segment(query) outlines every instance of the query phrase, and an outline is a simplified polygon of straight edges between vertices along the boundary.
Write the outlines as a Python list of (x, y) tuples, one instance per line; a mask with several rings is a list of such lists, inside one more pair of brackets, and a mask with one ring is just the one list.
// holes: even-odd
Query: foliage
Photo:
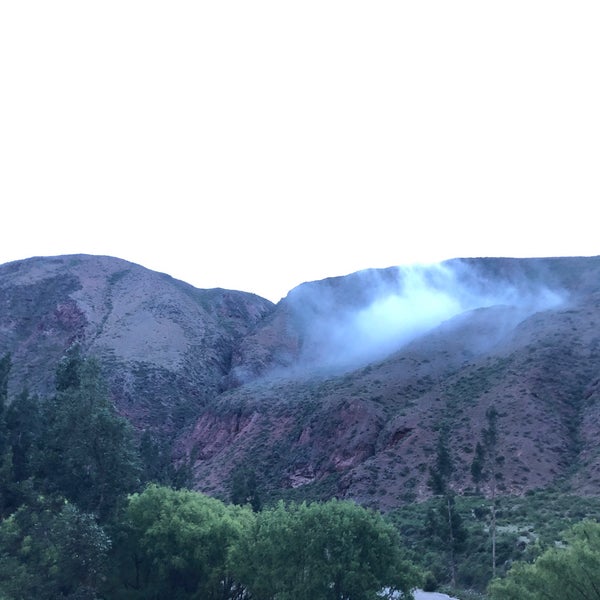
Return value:
[[(530, 562), (547, 549), (554, 547), (563, 530), (578, 523), (587, 518), (596, 518), (600, 513), (600, 498), (575, 496), (548, 490), (540, 490), (517, 497), (497, 497), (497, 565), (498, 575), (503, 575), (514, 562), (521, 561)], [(491, 518), (489, 502), (481, 496), (454, 496), (454, 509), (460, 517), (467, 534), (465, 539), (456, 553), (456, 587), (484, 591), (493, 575), (490, 558), (491, 542), (489, 532)], [(428, 578), (430, 590), (449, 583), (447, 552), (445, 545), (432, 535), (429, 526), (429, 514), (433, 511), (441, 522), (443, 510), (437, 497), (427, 501), (404, 506), (392, 512), (389, 517), (400, 532), (410, 558)], [(450, 595), (461, 597), (458, 593)]]
[(6, 406), (8, 387), (8, 380), (12, 363), (12, 361), (10, 353), (6, 353), (0, 360), (0, 416), (3, 416), (4, 411)]
[(416, 571), (407, 560), (401, 548), (397, 531), (378, 514), (350, 502), (332, 500), (324, 503), (278, 504), (257, 514), (252, 529), (232, 551), (232, 568), (241, 582), (251, 591), (251, 598), (284, 600), (341, 599), (363, 600), (379, 598), (382, 589), (396, 590), (400, 597), (410, 597), (410, 591), (419, 581)]
[(121, 598), (156, 600), (164, 598), (206, 600), (232, 598), (236, 588), (228, 570), (228, 555), (233, 544), (237, 542), (252, 521), (252, 512), (248, 509), (235, 506), (228, 506), (216, 499), (188, 490), (176, 490), (151, 484), (141, 493), (134, 494), (129, 499), (122, 525), (116, 557), (116, 564), (120, 565), (120, 575), (116, 587), (115, 596)]
[(119, 573), (111, 588), (111, 597), (127, 599), (157, 599), (161, 598), (218, 600), (250, 598), (258, 600), (346, 599), (359, 600), (375, 599), (384, 587), (407, 596), (420, 579), (403, 553), (396, 529), (376, 513), (349, 502), (333, 501), (325, 503), (279, 505), (256, 514), (248, 507), (229, 505), (196, 492), (150, 485), (142, 492), (130, 497), (120, 532), (116, 539), (115, 564), (119, 566)]
[(485, 450), (483, 445), (478, 441), (476, 444), (473, 460), (471, 464), (471, 474), (473, 481), (476, 485), (477, 492), (479, 490), (479, 484), (484, 480)]
[(428, 484), (434, 495), (442, 495), (446, 494), (449, 480), (453, 472), (454, 467), (448, 447), (448, 432), (445, 427), (441, 429), (438, 439), (435, 464), (429, 470), (430, 478), (429, 476)]
[(6, 408), (6, 419), (7, 439), (11, 449), (12, 459), (13, 475), (15, 482), (23, 482), (34, 475), (37, 444), (41, 434), (42, 428), (39, 399), (35, 396), (30, 395), (25, 388)]
[(37, 400), (28, 396), (27, 392), (23, 392), (7, 407), (2, 425), (1, 425), (4, 449), (1, 455), (0, 472), (0, 515), (8, 516), (18, 508), (22, 503), (26, 502), (31, 494), (33, 469), (33, 463), (36, 452), (35, 446), (39, 432), (39, 417)]
[(262, 504), (258, 488), (258, 481), (256, 473), (253, 469), (246, 467), (241, 467), (234, 470), (231, 480), (231, 487), (230, 498), (232, 503), (240, 505), (250, 505), (255, 512), (261, 509)]
[(600, 600), (600, 523), (587, 519), (570, 529), (565, 536), (566, 545), (548, 549), (533, 563), (516, 563), (510, 570), (504, 579), (496, 579), (490, 584), (489, 593), (492, 600), (544, 600), (548, 598), (561, 598), (565, 600)]
[(40, 498), (34, 506), (22, 507), (0, 524), (0, 596), (17, 600), (54, 600), (62, 598), (89, 600), (96, 598), (98, 588), (105, 576), (106, 558), (110, 543), (108, 537), (92, 516), (81, 512), (73, 505), (64, 501), (55, 505)]
[(151, 482), (172, 487), (178, 489), (191, 486), (191, 465), (188, 461), (176, 466), (173, 463), (170, 451), (172, 442), (158, 433), (145, 429), (141, 436), (139, 447), (139, 452), (141, 464), (141, 480), (147, 483)]
[(497, 527), (496, 508), (497, 480), (502, 477), (499, 468), (503, 461), (497, 455), (498, 438), (499, 434), (497, 421), (499, 415), (494, 405), (486, 410), (486, 420), (487, 426), (482, 431), (482, 443), (477, 442), (475, 449), (475, 455), (471, 467), (471, 475), (478, 491), (481, 482), (490, 480), (490, 518), (491, 556), (492, 576), (496, 577), (497, 563)]
[(12, 454), (9, 447), (5, 416), (7, 399), (8, 381), (11, 365), (11, 357), (8, 352), (0, 360), (0, 516), (7, 514), (11, 504), (13, 490), (12, 485), (13, 478), (12, 473)]
[[(261, 510), (259, 489), (265, 503), (271, 502), (265, 480), (269, 465), (260, 463), (234, 470), (229, 485), (233, 506), (188, 490), (152, 485), (140, 493), (138, 477), (179, 488), (186, 485), (190, 465), (176, 472), (171, 465), (166, 441), (145, 432), (139, 445), (142, 469), (130, 425), (116, 413), (100, 375), (99, 364), (73, 350), (57, 367), (55, 395), (39, 399), (25, 391), (9, 399), (10, 354), (0, 360), (0, 599), (49, 598), (138, 600), (148, 598), (243, 600), (335, 599), (354, 600), (377, 598), (382, 589), (397, 589), (406, 595), (420, 580), (413, 563), (418, 564), (428, 590), (455, 579), (456, 585), (484, 590), (496, 561), (490, 561), (491, 532), (495, 530), (498, 573), (508, 575), (489, 586), (494, 598), (537, 598), (539, 589), (556, 598), (558, 581), (570, 581), (583, 599), (600, 583), (577, 568), (597, 573), (599, 526), (594, 522), (576, 526), (567, 538), (566, 549), (554, 544), (563, 528), (600, 513), (600, 499), (576, 497), (550, 491), (530, 493), (521, 498), (499, 497), (492, 504), (481, 496), (453, 496), (448, 485), (454, 469), (447, 427), (441, 427), (436, 456), (430, 469), (430, 486), (437, 495), (433, 500), (395, 510), (392, 521), (349, 502), (280, 503)], [(496, 457), (497, 415), (491, 408), (470, 468), (475, 483), (494, 490), (502, 457)], [(336, 486), (325, 481), (323, 489), (314, 487), (315, 500), (327, 497)], [(261, 473), (260, 487), (254, 467)]]
[(0, 462), (2, 511), (0, 525), (0, 598), (66, 598), (85, 600), (102, 597), (120, 599), (284, 600), (294, 598), (370, 599), (386, 588), (408, 595), (419, 578), (402, 551), (396, 529), (378, 514), (346, 502), (278, 505), (261, 513), (257, 479), (253, 469), (241, 468), (234, 472), (231, 483), (231, 505), (195, 492), (152, 484), (138, 493), (138, 476), (175, 485), (183, 483), (188, 473), (186, 466), (178, 471), (171, 468), (166, 445), (147, 433), (140, 438), (139, 453), (129, 424), (116, 413), (101, 376), (99, 364), (73, 348), (56, 369), (56, 393), (42, 400), (24, 391), (10, 402), (6, 395), (11, 356), (0, 359)]
[(438, 540), (447, 552), (447, 571), (449, 575), (451, 586), (456, 584), (457, 561), (456, 556), (464, 544), (467, 533), (462, 524), (462, 520), (455, 508), (454, 495), (449, 488), (449, 481), (454, 470), (454, 466), (448, 446), (448, 430), (445, 424), (440, 430), (438, 440), (435, 465), (429, 468), (430, 475), (428, 484), (433, 493), (441, 499), (437, 512), (431, 509), (427, 516), (427, 529), (432, 539)]
[(62, 361), (57, 373), (57, 394), (42, 405), (42, 417), (45, 425), (40, 443), (43, 450), (39, 455), (37, 474), (48, 492), (62, 494), (84, 511), (96, 513), (101, 519), (105, 519), (116, 509), (119, 499), (138, 485), (139, 463), (132, 430), (128, 422), (117, 414), (105, 388), (97, 361), (83, 358), (76, 352)]

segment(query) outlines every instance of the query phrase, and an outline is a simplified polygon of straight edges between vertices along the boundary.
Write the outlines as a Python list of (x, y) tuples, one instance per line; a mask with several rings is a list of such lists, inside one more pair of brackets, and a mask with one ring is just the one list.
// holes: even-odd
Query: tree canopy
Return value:
[(205, 600), (234, 598), (235, 585), (229, 571), (229, 553), (233, 545), (237, 543), (252, 520), (252, 513), (249, 509), (233, 505), (227, 505), (218, 500), (190, 490), (176, 490), (152, 484), (142, 492), (132, 495), (125, 510), (118, 561), (121, 566), (120, 583), (122, 590), (121, 597), (128, 598), (160, 599), (164, 598)]
[(410, 591), (418, 582), (416, 571), (405, 558), (396, 529), (385, 521), (380, 514), (346, 501), (331, 500), (323, 503), (285, 504), (281, 502), (275, 507), (258, 513), (251, 529), (234, 549), (232, 557), (232, 569), (257, 599), (298, 600), (326, 599), (337, 600), (364, 600), (380, 598), (383, 588), (397, 592), (397, 597), (410, 597)]
[(515, 563), (505, 578), (494, 580), (489, 587), (489, 593), (492, 600), (546, 600), (550, 598), (560, 598), (564, 600), (600, 600), (600, 525), (597, 521), (585, 520), (571, 528), (565, 535), (565, 543), (547, 550), (532, 563)]
[(57, 504), (41, 498), (32, 506), (23, 506), (8, 518), (0, 522), (0, 597), (18, 600), (56, 600), (62, 598), (89, 600), (97, 598), (97, 590), (106, 574), (107, 558), (110, 542), (108, 535), (97, 523), (93, 515), (83, 513), (75, 506), (67, 502)]
[(109, 397), (96, 360), (83, 358), (76, 352), (64, 358), (57, 371), (57, 393), (42, 405), (44, 427), (41, 443), (43, 450), (38, 461), (38, 476), (45, 484), (48, 491), (61, 494), (85, 511), (96, 513), (102, 520), (115, 510), (118, 500), (127, 493), (135, 490), (138, 484), (139, 460), (132, 429), (128, 422), (118, 415)]
[[(164, 479), (171, 476), (164, 448), (147, 433), (137, 442), (132, 429), (113, 406), (96, 359), (83, 357), (76, 347), (66, 355), (57, 368), (55, 393), (40, 399), (25, 391), (10, 400), (6, 395), (11, 362), (9, 354), (0, 360), (0, 585), (1, 599), (141, 600), (375, 600), (394, 593), (394, 598), (409, 598), (420, 577), (405, 556), (397, 529), (379, 513), (345, 501), (279, 504), (265, 508), (260, 505), (256, 478), (252, 470), (240, 470), (233, 479), (231, 504), (187, 489), (177, 489), (146, 481), (150, 478)], [(144, 455), (145, 468), (140, 468), (140, 454)]]

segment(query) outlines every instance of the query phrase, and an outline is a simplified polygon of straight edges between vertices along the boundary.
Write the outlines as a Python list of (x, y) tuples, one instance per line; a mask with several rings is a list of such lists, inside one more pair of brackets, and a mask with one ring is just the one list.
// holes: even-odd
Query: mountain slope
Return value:
[(140, 429), (152, 429), (158, 436), (175, 437), (174, 460), (191, 462), (197, 489), (227, 497), (232, 474), (239, 468), (253, 469), (265, 496), (305, 498), (345, 497), (385, 509), (431, 494), (427, 484), (442, 430), (454, 465), (451, 486), (461, 494), (476, 489), (469, 470), (491, 406), (499, 412), (498, 487), (502, 493), (519, 493), (535, 487), (557, 485), (582, 493), (600, 493), (600, 455), (596, 441), (600, 433), (600, 258), (468, 259), (450, 261), (436, 266), (371, 270), (300, 285), (276, 305), (254, 295), (230, 290), (200, 290), (170, 277), (116, 258), (79, 255), (24, 260), (0, 266), (0, 353), (11, 351), (14, 363), (9, 384), (12, 396), (24, 385), (41, 394), (50, 393), (57, 361), (72, 344), (100, 359), (117, 407)]
[(269, 301), (247, 293), (224, 290), (200, 290), (168, 276), (119, 259), (84, 255), (37, 258), (5, 264), (0, 267), (0, 352), (11, 351), (14, 364), (10, 381), (11, 392), (16, 394), (24, 383), (32, 391), (44, 394), (52, 389), (54, 370), (59, 359), (72, 344), (79, 343), (84, 353), (99, 357), (110, 381), (112, 394), (120, 410), (129, 416), (136, 425), (172, 428), (195, 414), (218, 394), (228, 373), (233, 347), (274, 306)]
[[(493, 405), (500, 414), (499, 490), (511, 494), (560, 482), (582, 492), (600, 492), (598, 453), (594, 441), (599, 436), (598, 410), (600, 344), (600, 261), (595, 259), (482, 260), (458, 261), (453, 276), (433, 274), (433, 293), (463, 295), (476, 306), (445, 318), (428, 330), (385, 332), (381, 339), (385, 350), (394, 339), (401, 348), (381, 358), (372, 336), (366, 336), (351, 315), (363, 315), (391, 290), (402, 298), (412, 295), (404, 273), (392, 269), (382, 273), (368, 272), (367, 288), (354, 293), (362, 274), (307, 284), (292, 292), (242, 343), (234, 358), (234, 370), (263, 376), (221, 396), (181, 439), (180, 454), (193, 457), (197, 486), (212, 493), (226, 493), (226, 474), (237, 466), (253, 467), (267, 490), (293, 497), (344, 496), (385, 509), (431, 494), (427, 485), (440, 430), (446, 429), (454, 468), (452, 487), (461, 493), (474, 489), (470, 468), (477, 440), (481, 440), (487, 409)], [(354, 334), (367, 353), (348, 351)], [(388, 318), (380, 311), (373, 311), (373, 317)], [(430, 299), (420, 293), (417, 300), (427, 303)], [(414, 315), (419, 303), (409, 303)], [(338, 329), (345, 334), (337, 342)], [(388, 319), (387, 326), (399, 325)]]

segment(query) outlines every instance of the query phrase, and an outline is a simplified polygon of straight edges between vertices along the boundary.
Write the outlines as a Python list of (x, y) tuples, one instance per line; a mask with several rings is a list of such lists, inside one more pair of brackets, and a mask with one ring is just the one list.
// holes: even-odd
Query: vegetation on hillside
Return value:
[(6, 390), (11, 361), (9, 354), (0, 359), (0, 598), (54, 600), (65, 597), (74, 600), (110, 599), (285, 600), (344, 599), (376, 599), (383, 588), (398, 598), (408, 597), (420, 580), (418, 573), (407, 558), (397, 530), (380, 514), (349, 502), (332, 500), (321, 503), (280, 503), (256, 512), (244, 489), (252, 486), (252, 480), (244, 477), (231, 492), (240, 504), (228, 503), (184, 488), (176, 489), (182, 474), (162, 468), (164, 461), (159, 450), (146, 435), (138, 442), (129, 424), (114, 411), (94, 360), (84, 359), (75, 349), (57, 367), (55, 394), (42, 400), (23, 392), (9, 403)]
[[(600, 516), (600, 498), (576, 496), (555, 490), (540, 490), (520, 496), (497, 496), (495, 503), (496, 533), (496, 576), (502, 581), (515, 565), (532, 564), (547, 550), (564, 546), (565, 532), (584, 521), (596, 521)], [(448, 536), (447, 506), (439, 497), (428, 501), (407, 505), (390, 513), (388, 517), (400, 532), (410, 558), (423, 574), (425, 590), (449, 587), (451, 576), (446, 540)], [(477, 495), (467, 496), (453, 495), (452, 500), (454, 527), (460, 542), (455, 547), (456, 590), (473, 590), (483, 593), (492, 579), (492, 513), (489, 499)], [(600, 573), (600, 553), (597, 565)]]
[(582, 521), (565, 533), (563, 543), (548, 549), (533, 563), (523, 563), (514, 565), (503, 580), (493, 580), (489, 589), (491, 600), (543, 600), (549, 598), (560, 598), (564, 600), (596, 600), (600, 598), (600, 523), (593, 521)]
[(187, 489), (189, 470), (173, 468), (163, 447), (147, 433), (136, 435), (127, 421), (117, 414), (105, 388), (96, 361), (79, 355), (76, 348), (57, 365), (55, 393), (45, 399), (32, 396), (25, 390), (10, 400), (6, 389), (12, 361), (8, 354), (0, 358), (0, 599), (143, 600), (161, 599), (244, 600), (377, 600), (384, 591), (396, 598), (410, 597), (410, 591), (419, 585), (431, 590), (451, 585), (459, 598), (467, 588), (483, 597), (487, 587), (490, 599), (600, 598), (600, 499), (568, 496), (557, 490), (531, 492), (522, 497), (479, 495), (479, 484), (500, 478), (502, 465), (495, 453), (497, 434), (494, 408), (490, 407), (470, 466), (475, 492), (468, 496), (455, 495), (447, 484), (454, 470), (447, 431), (442, 427), (428, 481), (434, 497), (426, 502), (410, 504), (385, 515), (349, 501), (274, 501), (262, 495), (254, 471), (241, 467), (231, 477), (229, 502)]

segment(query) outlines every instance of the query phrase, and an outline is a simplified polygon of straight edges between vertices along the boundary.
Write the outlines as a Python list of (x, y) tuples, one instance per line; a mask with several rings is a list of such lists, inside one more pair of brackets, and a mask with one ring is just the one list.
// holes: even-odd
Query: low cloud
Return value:
[(382, 358), (454, 317), (478, 309), (499, 306), (512, 307), (517, 322), (536, 312), (557, 307), (563, 302), (564, 296), (560, 291), (550, 289), (541, 283), (519, 273), (511, 278), (495, 276), (491, 277), (462, 260), (434, 265), (403, 267), (381, 271), (368, 271), (308, 285), (289, 298), (304, 333), (301, 362), (312, 367), (352, 367)]

